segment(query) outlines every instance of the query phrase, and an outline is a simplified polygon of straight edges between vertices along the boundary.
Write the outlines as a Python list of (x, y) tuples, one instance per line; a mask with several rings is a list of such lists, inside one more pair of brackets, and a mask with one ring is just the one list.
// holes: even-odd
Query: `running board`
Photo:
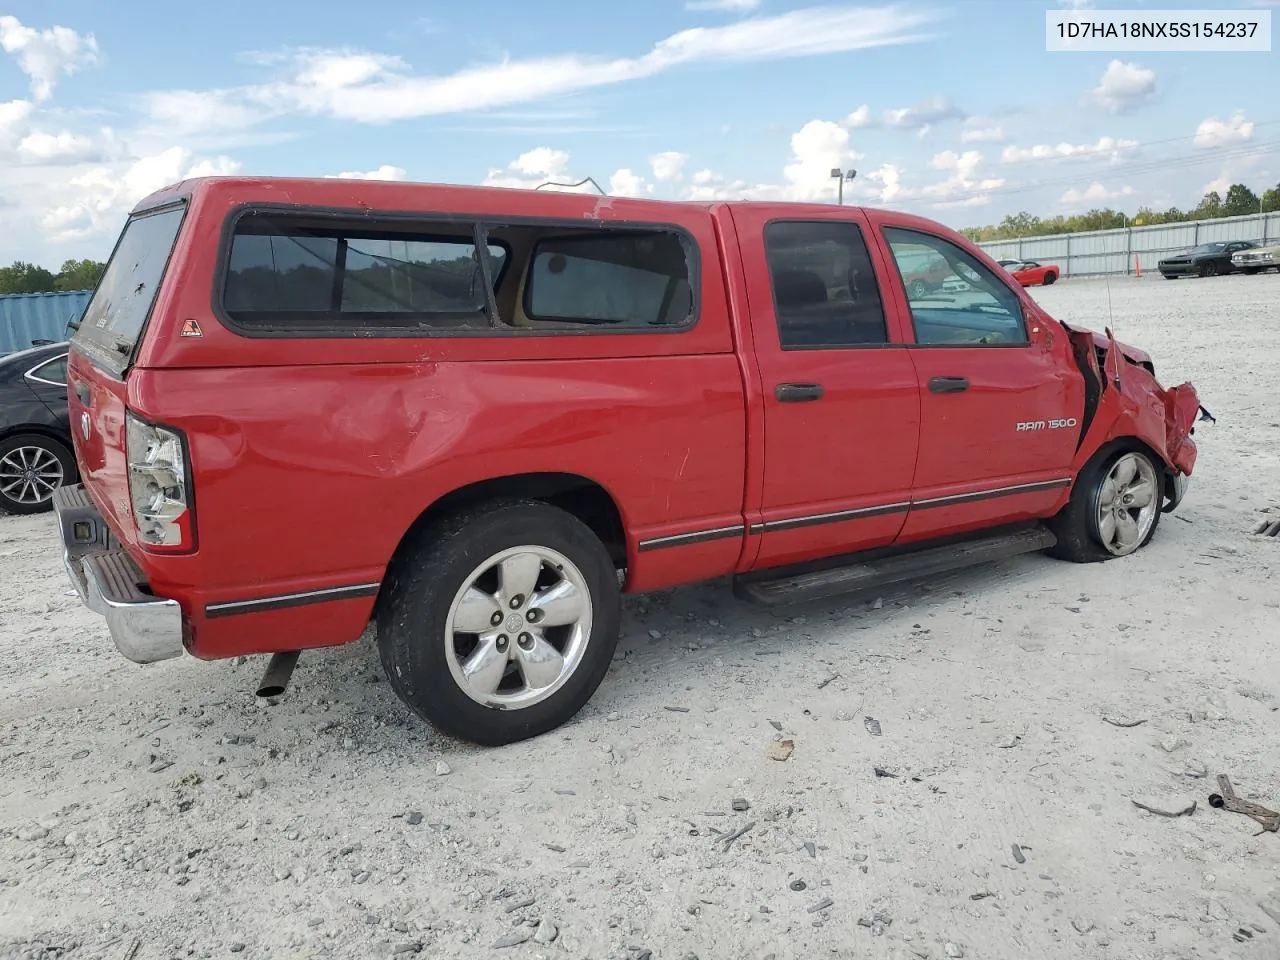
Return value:
[(766, 571), (734, 577), (733, 590), (738, 598), (757, 605), (769, 607), (840, 596), (928, 578), (940, 574), (1050, 548), (1057, 544), (1057, 538), (1048, 528), (1038, 525), (986, 536), (860, 559), (854, 556), (844, 565), (805, 572)]

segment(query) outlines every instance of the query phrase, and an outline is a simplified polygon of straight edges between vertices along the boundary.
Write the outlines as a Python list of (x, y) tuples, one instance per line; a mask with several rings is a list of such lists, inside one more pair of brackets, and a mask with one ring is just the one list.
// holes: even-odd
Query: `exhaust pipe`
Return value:
[(300, 651), (277, 652), (272, 655), (265, 670), (256, 693), (259, 698), (277, 697), (284, 693), (299, 658)]

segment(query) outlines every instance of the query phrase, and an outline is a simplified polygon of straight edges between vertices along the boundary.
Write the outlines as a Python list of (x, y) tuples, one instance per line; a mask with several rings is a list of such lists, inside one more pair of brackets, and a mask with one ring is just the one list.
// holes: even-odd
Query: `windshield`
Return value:
[(1225, 250), (1226, 243), (1209, 243), (1199, 245), (1193, 248), (1191, 252), (1200, 254), (1213, 253), (1219, 253)]
[(185, 211), (185, 206), (174, 206), (131, 218), (127, 223), (92, 299), (85, 311), (73, 341), (118, 373), (124, 369), (132, 355), (152, 307)]

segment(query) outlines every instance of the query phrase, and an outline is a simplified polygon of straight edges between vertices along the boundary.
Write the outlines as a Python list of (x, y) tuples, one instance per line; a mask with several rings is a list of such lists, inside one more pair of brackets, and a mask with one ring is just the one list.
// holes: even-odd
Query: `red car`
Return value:
[(1009, 272), (1021, 286), (1052, 285), (1059, 277), (1061, 272), (1057, 264), (1042, 265), (1034, 261), (1004, 260), (996, 261)]
[[(678, 203), (474, 187), (237, 177), (188, 180), (142, 201), (129, 218), (71, 345), (67, 394), (81, 483), (54, 496), (69, 576), (89, 607), (103, 615), (118, 649), (133, 661), (273, 654), (260, 693), (282, 694), (300, 650), (354, 642), (373, 619), (387, 680), (408, 706), (449, 735), (499, 745), (548, 731), (572, 717), (600, 685), (618, 642), (621, 594), (732, 576), (739, 596), (762, 605), (830, 596), (1041, 549), (1077, 563), (1123, 557), (1141, 548), (1183, 496), (1196, 459), (1197, 393), (1191, 385), (1162, 388), (1146, 353), (1053, 319), (971, 242), (935, 222), (901, 213), (818, 204)], [(954, 271), (954, 294), (910, 301), (901, 265), (935, 255)]]

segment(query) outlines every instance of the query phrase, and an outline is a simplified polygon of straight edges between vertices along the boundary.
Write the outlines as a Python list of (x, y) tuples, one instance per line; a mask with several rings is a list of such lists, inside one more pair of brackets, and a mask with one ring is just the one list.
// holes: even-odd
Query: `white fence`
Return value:
[(1280, 242), (1280, 212), (1237, 217), (1155, 225), (987, 242), (978, 244), (995, 259), (1016, 259), (1059, 264), (1063, 277), (1133, 273), (1139, 264), (1142, 272), (1154, 272), (1161, 257), (1207, 242), (1245, 240), (1261, 243)]

